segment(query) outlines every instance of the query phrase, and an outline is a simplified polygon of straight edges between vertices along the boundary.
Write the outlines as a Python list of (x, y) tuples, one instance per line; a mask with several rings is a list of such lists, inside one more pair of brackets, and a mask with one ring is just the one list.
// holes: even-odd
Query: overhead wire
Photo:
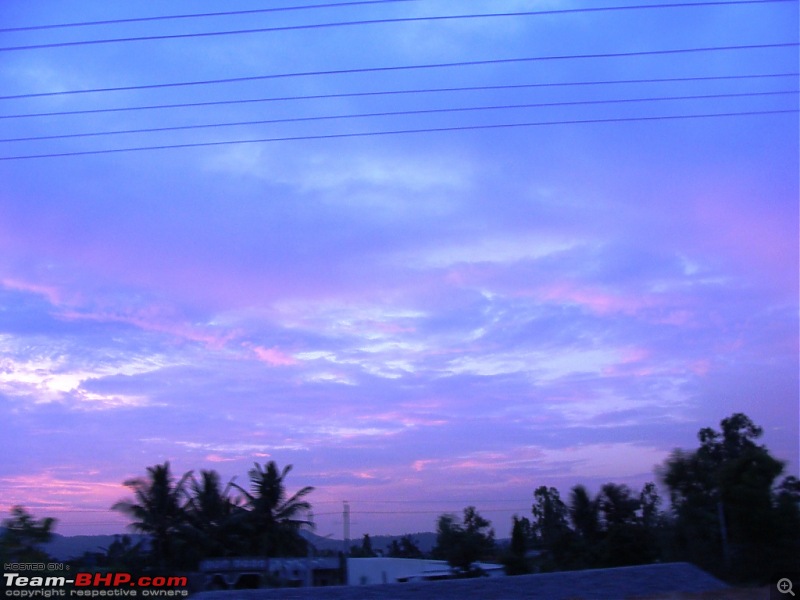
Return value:
[(243, 29), (235, 30), (154, 35), (57, 42), (42, 44), (0, 47), (0, 52), (5, 52), (104, 44), (183, 39), (262, 33), (266, 33), (370, 25), (496, 18), (521, 17), (632, 10), (698, 7), (705, 6), (749, 5), (784, 2), (794, 2), (798, 0), (719, 0), (711, 2), (688, 2), (607, 7), (592, 7), (499, 13), (476, 13), (457, 15), (442, 15), (386, 18), (306, 24)]
[(453, 107), (377, 112), (353, 114), (323, 115), (253, 120), (233, 122), (195, 124), (121, 130), (86, 132), (0, 139), (0, 143), (106, 136), (231, 127), (240, 126), (353, 119), (396, 116), (408, 116), (498, 110), (565, 107), (569, 106), (598, 105), (668, 101), (701, 100), (798, 94), (798, 90), (728, 93), (640, 98), (570, 101), (463, 107)]
[(695, 82), (800, 77), (800, 71), (790, 73), (754, 74), (636, 79), (566, 82), (549, 82), (433, 88), (398, 90), (386, 90), (286, 96), (246, 99), (236, 99), (137, 106), (130, 106), (88, 109), (0, 115), (0, 119), (8, 119), (97, 114), (119, 112), (202, 107), (288, 101), (331, 99), (384, 96), (477, 91), (489, 91), (578, 86), (593, 86), (626, 84)]
[(547, 121), (454, 126), (359, 132), (306, 135), (251, 139), (184, 143), (104, 149), (6, 156), (0, 156), (1, 161), (109, 154), (130, 152), (249, 144), (311, 140), (358, 138), (408, 134), (453, 132), (473, 130), (490, 130), (544, 126), (636, 122), (668, 121), (673, 120), (785, 114), (800, 112), (798, 108), (791, 109), (759, 110), (697, 114), (607, 118), (599, 119), (579, 119)]
[[(157, 150), (291, 141), (333, 139), (396, 135), (584, 124), (601, 124), (786, 114), (797, 113), (798, 109), (784, 109), (655, 116), (565, 120), (423, 128), (382, 131), (339, 133), (161, 145), (10, 156), (0, 156), (0, 161), (63, 157)], [(798, 47), (798, 42), (788, 43), (602, 54), (468, 61), (435, 65), (397, 66), (268, 75), (207, 81), (158, 84), (89, 90), (77, 90), (4, 96), (0, 100), (64, 95), (202, 85), (294, 77), (470, 66), (535, 61), (635, 56), (786, 47)], [(334, 115), (145, 129), (46, 136), (0, 140), (6, 142), (138, 133), (287, 122), (405, 115), (570, 105), (697, 99), (785, 94), (796, 94), (796, 91), (779, 91), (611, 100), (583, 101), (552, 103), (397, 111), (354, 115)], [(16, 118), (171, 108), (178, 108), (288, 100), (335, 98), (402, 94), (581, 85), (597, 85), (613, 83), (642, 83), (798, 76), (797, 73), (761, 75), (719, 76), (618, 81), (521, 84), (501, 86), (477, 86), (458, 88), (343, 93), (243, 100), (244, 99), (136, 107), (128, 107), (0, 116), (0, 118)], [(796, 1), (792, 0), (739, 0), (726, 2), (681, 3), (630, 7), (602, 7), (539, 12), (543, 14), (683, 6), (749, 4)], [(375, 0), (358, 2), (342, 2), (330, 5), (316, 5), (201, 15), (182, 15), (124, 20), (118, 22), (172, 19), (322, 7), (414, 1), (410, 0)], [(158, 36), (117, 40), (106, 40), (64, 43), (28, 47), (36, 48), (121, 41), (138, 41), (148, 39), (165, 39), (282, 30), (278, 27), (261, 30), (192, 34), (162, 37)], [(437, 511), (358, 511), (364, 514), (429, 514)], [(43, 26), (39, 28), (72, 27), (95, 24), (108, 24), (114, 21)], [(319, 26), (352, 25), (371, 22), (352, 22)], [(437, 18), (477, 18), (469, 15)], [(18, 50), (23, 48), (0, 48), (0, 51)], [(316, 27), (311, 25), (292, 27), (292, 29)], [(321, 515), (334, 515), (339, 513), (317, 513)], [(85, 524), (100, 526), (103, 522)]]
[[(256, 9), (185, 14), (127, 18), (65, 23), (24, 26), (7, 28), (0, 28), (0, 33), (94, 26), (124, 24), (170, 20), (235, 16), (316, 9), (326, 9), (365, 5), (376, 5), (403, 2), (416, 2), (420, 0), (361, 0), (355, 1), (330, 3)], [(646, 5), (638, 7), (592, 7), (584, 9), (563, 9), (571, 12), (580, 11), (584, 12), (610, 10), (622, 10), (632, 8), (657, 8), (699, 6), (732, 5), (743, 4), (764, 4), (774, 2), (791, 2), (797, 0), (721, 0), (717, 1), (686, 3), (677, 3), (657, 5)]]
[[(297, 77), (318, 76), (506, 64), (556, 60), (614, 58), (797, 47), (799, 42), (773, 43), (608, 53), (506, 58), (417, 65), (402, 65), (270, 74), (211, 80), (160, 83), (90, 89), (32, 93), (2, 96), (0, 100), (195, 86)], [(672, 100), (689, 100), (786, 94), (796, 94), (796, 91), (774, 91), (664, 97), (498, 105), (494, 106), (458, 107), (317, 116), (159, 127), (122, 130), (72, 133), (0, 139), (0, 143), (159, 132), (195, 129), (371, 117), (403, 116), (454, 112), (477, 111)], [(322, 139), (493, 128), (586, 123), (616, 122), (686, 118), (703, 118), (796, 112), (791, 110), (752, 111), (691, 115), (668, 115), (660, 117), (623, 117), (608, 119), (588, 119), (410, 129), (294, 136), (241, 140), (217, 141), (104, 149), (5, 157), (0, 160), (9, 160), (175, 148), (312, 139)], [(794, 0), (724, 0), (713, 2), (676, 3), (619, 7), (605, 7), (465, 15), (452, 15), (364, 21), (359, 24), (421, 20), (555, 14), (648, 8), (665, 8), (798, 1)], [(562, 85), (597, 85), (602, 82), (572, 82), (563, 84), (555, 83), (521, 84), (502, 86), (478, 86), (409, 91), (397, 90), (315, 95), (304, 98), (327, 98), (482, 89), (505, 89)], [(295, 96), (280, 98), (242, 99), (135, 107), (108, 108), (52, 112), (51, 115), (81, 114), (164, 108), (275, 101), (281, 99), (299, 99), (304, 97)], [(789, 73), (772, 75), (714, 76), (690, 78), (665, 78), (661, 81), (790, 76)], [(43, 116), (48, 113), (34, 113), (25, 115), (5, 115), (0, 118)], [(164, 18), (183, 18), (191, 15), (172, 15)], [(322, 25), (356, 24), (356, 21)], [(324, 5), (305, 5), (310, 8)], [(351, 4), (343, 1), (338, 6)], [(644, 80), (627, 80), (632, 83)], [(90, 40), (85, 43), (99, 42)]]
[(404, 65), (309, 71), (269, 74), (218, 79), (123, 86), (20, 94), (0, 96), (0, 100), (24, 99), (38, 97), (46, 97), (93, 93), (100, 93), (222, 84), (289, 78), (389, 72), (430, 69), (496, 65), (503, 64), (518, 64), (543, 61), (558, 61), (562, 60), (624, 58), (646, 56), (664, 56), (681, 54), (785, 48), (800, 46), (800, 42), (777, 42), (779, 43), (717, 46), (625, 52), (616, 52), (560, 55), (529, 57), (505, 58), (410, 65)]
[(0, 28), (0, 33), (42, 30), (64, 28), (73, 28), (91, 26), (98, 26), (185, 19), (236, 16), (306, 10), (338, 8), (355, 6), (387, 4), (405, 2), (416, 2), (420, 0), (354, 0), (342, 2), (328, 3), (255, 9), (213, 12), (126, 18), (77, 22)]

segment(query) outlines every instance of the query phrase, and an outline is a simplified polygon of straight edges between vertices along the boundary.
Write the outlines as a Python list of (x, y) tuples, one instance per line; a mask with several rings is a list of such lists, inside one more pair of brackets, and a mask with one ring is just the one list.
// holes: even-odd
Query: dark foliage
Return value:
[(689, 559), (706, 569), (730, 580), (748, 582), (764, 582), (774, 570), (800, 564), (800, 507), (795, 478), (787, 478), (779, 485), (774, 485), (784, 470), (783, 463), (772, 457), (766, 447), (755, 442), (763, 433), (745, 414), (737, 413), (721, 421), (721, 431), (705, 428), (698, 433), (700, 447), (692, 452), (676, 450), (658, 471), (670, 491), (674, 523), (673, 550), (678, 557)]
[[(199, 480), (189, 471), (177, 481), (170, 471), (169, 462), (147, 468), (147, 477), (128, 480), (124, 484), (134, 492), (134, 498), (116, 503), (112, 508), (133, 517), (132, 529), (150, 536), (149, 550), (146, 554), (150, 568), (162, 571), (166, 569), (194, 569), (203, 558), (227, 556), (301, 556), (307, 553), (307, 543), (299, 533), (301, 528), (313, 526), (307, 517), (312, 506), (304, 499), (314, 488), (306, 487), (289, 496), (286, 491), (285, 479), (292, 466), (281, 469), (272, 461), (263, 466), (256, 464), (250, 471), (250, 489), (245, 489), (230, 482), (223, 488), (216, 471), (201, 471)], [(114, 549), (115, 555), (128, 550), (130, 562), (138, 561), (143, 551), (140, 547), (126, 549), (121, 546)], [(233, 498), (231, 489), (238, 490), (242, 495)]]
[(411, 537), (406, 535), (401, 538), (399, 542), (396, 540), (392, 540), (388, 550), (389, 556), (399, 558), (423, 558), (423, 553), (418, 546), (416, 540), (413, 540)]
[(494, 531), (491, 527), (491, 523), (480, 515), (474, 507), (470, 506), (464, 509), (462, 522), (453, 514), (440, 515), (437, 526), (437, 543), (432, 553), (433, 557), (441, 560), (445, 560), (459, 573), (464, 576), (472, 576), (480, 574), (480, 570), (476, 568), (475, 563), (492, 557), (495, 548)]
[(513, 574), (528, 572), (632, 565), (665, 560), (687, 560), (723, 578), (736, 582), (762, 583), (780, 569), (788, 572), (800, 564), (800, 481), (790, 476), (776, 485), (784, 467), (765, 447), (756, 443), (763, 431), (745, 415), (738, 413), (722, 421), (720, 431), (705, 427), (698, 432), (699, 448), (693, 451), (675, 450), (657, 472), (669, 491), (671, 506), (665, 513), (655, 483), (647, 483), (638, 494), (625, 485), (610, 483), (604, 484), (594, 499), (582, 485), (572, 487), (567, 507), (555, 488), (539, 487), (534, 492), (533, 519), (528, 530), (521, 519), (514, 517), (511, 548), (505, 560), (507, 572)]
[(14, 506), (11, 511), (11, 517), (2, 522), (2, 532), (0, 536), (0, 557), (3, 563), (17, 562), (34, 563), (46, 562), (50, 560), (48, 555), (39, 547), (52, 539), (53, 528), (56, 523), (55, 519), (49, 517), (37, 521), (23, 506)]

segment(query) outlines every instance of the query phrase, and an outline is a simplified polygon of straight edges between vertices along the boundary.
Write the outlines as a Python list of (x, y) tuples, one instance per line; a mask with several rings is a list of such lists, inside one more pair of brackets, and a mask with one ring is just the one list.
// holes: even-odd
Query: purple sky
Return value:
[[(177, 472), (213, 468), (243, 484), (253, 461), (294, 465), (289, 488), (311, 485), (319, 534), (340, 536), (342, 500), (352, 504), (352, 536), (434, 530), (436, 515), (472, 504), (505, 535), (513, 513), (528, 515), (535, 487), (618, 482), (640, 487), (674, 447), (695, 448), (697, 430), (743, 411), (765, 428), (764, 443), (798, 475), (798, 46), (280, 77), (235, 83), (16, 98), (7, 96), (255, 76), (506, 59), (798, 43), (798, 2), (640, 9), (359, 25), (262, 33), (10, 50), (19, 46), (360, 20), (655, 4), (628, 0), (416, 0), (346, 7), (83, 27), (0, 32), (0, 116), (280, 97), (481, 86), (493, 89), (271, 101), (192, 107), (0, 119), (0, 500), (3, 516), (14, 503), (60, 519), (59, 534), (121, 532), (126, 521), (108, 508), (128, 494), (121, 483), (168, 459)], [(170, 2), (168, 7), (94, 1), (10, 0), (0, 3), (2, 28), (264, 7), (263, 1)], [(548, 125), (212, 146), (12, 160), (8, 157), (221, 141), (529, 123), (770, 112), (738, 116)], [(304, 117), (643, 98), (662, 100), (367, 117), (11, 142), (12, 138)], [(647, 80), (647, 82), (498, 89), (503, 86)], [(314, 4), (303, 0), (287, 0), (281, 7)]]

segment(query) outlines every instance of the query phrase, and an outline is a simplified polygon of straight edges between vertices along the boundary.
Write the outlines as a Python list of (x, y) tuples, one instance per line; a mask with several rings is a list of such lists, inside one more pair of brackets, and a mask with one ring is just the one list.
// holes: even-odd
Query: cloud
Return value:
[[(292, 483), (316, 485), (321, 518), (333, 529), (344, 498), (363, 511), (358, 526), (371, 533), (431, 529), (437, 514), (477, 502), (506, 523), (513, 511), (528, 511), (535, 486), (618, 480), (638, 485), (652, 476), (651, 466), (673, 447), (693, 447), (696, 431), (739, 409), (766, 426), (769, 446), (797, 472), (798, 254), (797, 117), (793, 114), (487, 129), (471, 127), (495, 124), (792, 108), (790, 98), (627, 103), (389, 116), (6, 144), (4, 153), (65, 152), (133, 146), (463, 126), (459, 131), (102, 154), (0, 163), (0, 416), (7, 425), (0, 478), (16, 483), (14, 498), (76, 511), (83, 502), (108, 509), (111, 487), (169, 459), (178, 471), (217, 468), (225, 478), (244, 476), (254, 460), (296, 465)], [(692, 7), (372, 26), (83, 47), (15, 55), (0, 77), (6, 95), (106, 86), (124, 86), (513, 58), (759, 43), (764, 36), (794, 39), (797, 8), (789, 2), (731, 7)], [(60, 130), (52, 118), (6, 119), (6, 137), (347, 114), (622, 99), (779, 89), (783, 78), (597, 84), (602, 81), (753, 74), (796, 69), (796, 56), (785, 49), (600, 59), (577, 59), (256, 79), (217, 84), (4, 100), (12, 113), (339, 94), (335, 97), (72, 115)], [(281, 22), (462, 13), (462, 3), (381, 3), (280, 15)], [(53, 7), (46, 15), (32, 3), (0, 3), (0, 20), (12, 24), (75, 21), (76, 9), (89, 20), (118, 18), (115, 7)], [(250, 28), (260, 18), (252, 15), (229, 20)], [(515, 0), (503, 10), (529, 10), (529, 3)], [(467, 86), (470, 91), (422, 91)], [(74, 480), (74, 502), (65, 489)]]
[(253, 352), (260, 361), (272, 366), (289, 366), (297, 364), (297, 360), (293, 357), (283, 352), (276, 348), (264, 348), (260, 346), (252, 347)]

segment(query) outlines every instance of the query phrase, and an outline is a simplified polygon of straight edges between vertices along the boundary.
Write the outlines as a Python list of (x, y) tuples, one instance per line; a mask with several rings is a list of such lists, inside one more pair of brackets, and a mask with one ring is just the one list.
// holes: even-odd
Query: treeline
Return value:
[[(77, 562), (83, 566), (128, 570), (133, 572), (194, 570), (203, 558), (238, 556), (305, 556), (308, 542), (299, 534), (302, 527), (312, 525), (309, 518), (311, 506), (305, 497), (314, 490), (307, 485), (292, 495), (287, 494), (285, 480), (292, 467), (279, 468), (273, 460), (263, 466), (256, 463), (249, 472), (250, 488), (241, 487), (232, 481), (223, 486), (218, 472), (203, 469), (197, 477), (191, 470), (177, 479), (172, 473), (169, 462), (147, 468), (147, 476), (124, 481), (124, 485), (132, 491), (134, 498), (117, 502), (111, 508), (130, 516), (132, 530), (147, 536), (147, 542), (134, 543), (130, 536), (119, 536), (102, 554), (94, 553)], [(55, 521), (50, 517), (37, 522), (23, 507), (13, 507), (11, 517), (3, 522), (0, 538), (0, 558), (5, 562), (46, 562), (50, 560), (40, 547), (51, 540)]]
[[(573, 486), (565, 500), (552, 486), (535, 488), (530, 516), (514, 516), (510, 545), (499, 548), (490, 522), (471, 506), (464, 509), (462, 517), (445, 513), (437, 519), (437, 542), (430, 557), (445, 560), (462, 576), (480, 575), (479, 561), (502, 562), (509, 574), (621, 566), (663, 561), (687, 560), (728, 581), (764, 582), (773, 574), (793, 571), (800, 562), (800, 480), (791, 476), (779, 480), (786, 467), (757, 442), (763, 430), (741, 412), (721, 421), (721, 429), (704, 428), (698, 433), (699, 447), (693, 451), (675, 450), (655, 472), (670, 496), (665, 503), (653, 482), (636, 491), (625, 485), (607, 482), (594, 496), (582, 485)], [(310, 524), (309, 486), (289, 496), (284, 482), (292, 466), (281, 469), (273, 461), (250, 469), (248, 489), (231, 482), (223, 486), (216, 471), (189, 472), (176, 479), (168, 462), (148, 468), (146, 477), (124, 481), (134, 496), (111, 507), (130, 516), (132, 529), (147, 536), (149, 544), (133, 543), (129, 536), (120, 536), (106, 551), (98, 567), (138, 570), (193, 570), (203, 558), (241, 556), (304, 556), (309, 545), (299, 532)], [(47, 559), (40, 546), (51, 539), (54, 519), (37, 521), (21, 507), (14, 507), (0, 534), (0, 555), (4, 562), (39, 562)], [(411, 537), (406, 536), (386, 549), (389, 556), (415, 558), (425, 556)], [(376, 556), (368, 534), (360, 546), (351, 548), (350, 556)]]
[(314, 489), (307, 485), (289, 497), (284, 483), (292, 465), (279, 469), (273, 460), (263, 466), (257, 463), (249, 472), (249, 490), (231, 481), (223, 487), (218, 472), (211, 470), (201, 470), (198, 478), (191, 471), (176, 480), (168, 462), (147, 468), (147, 477), (128, 480), (123, 483), (133, 492), (134, 498), (116, 503), (111, 509), (127, 514), (132, 520), (131, 528), (149, 537), (150, 545), (147, 555), (149, 566), (159, 569), (195, 569), (201, 559), (212, 557), (249, 556), (301, 556), (307, 553), (307, 541), (299, 534), (302, 527), (311, 525), (309, 517), (311, 505), (305, 498)]
[(702, 428), (698, 435), (700, 447), (693, 451), (677, 450), (655, 471), (669, 493), (669, 505), (666, 509), (654, 483), (647, 483), (639, 492), (617, 483), (605, 483), (593, 497), (583, 485), (575, 485), (564, 500), (556, 488), (541, 486), (534, 491), (531, 516), (514, 516), (509, 548), (497, 549), (491, 524), (468, 506), (461, 521), (451, 514), (439, 518), (437, 554), (465, 575), (474, 574), (476, 560), (501, 560), (510, 574), (623, 566), (664, 561), (689, 561), (731, 582), (763, 582), (779, 572), (793, 572), (800, 563), (800, 481), (791, 475), (778, 482), (785, 465), (755, 441), (764, 433), (745, 414), (738, 413), (721, 421), (721, 430)]
[[(218, 472), (203, 469), (197, 477), (191, 470), (178, 478), (172, 473), (169, 462), (147, 468), (146, 476), (125, 481), (124, 485), (132, 491), (134, 498), (117, 502), (111, 508), (130, 516), (132, 530), (147, 536), (147, 543), (134, 543), (130, 536), (118, 536), (102, 555), (85, 556), (81, 563), (85, 566), (125, 569), (137, 572), (154, 571), (194, 570), (203, 558), (238, 556), (305, 556), (308, 542), (299, 534), (302, 527), (312, 525), (309, 518), (311, 506), (305, 497), (314, 490), (308, 485), (291, 495), (287, 494), (285, 480), (292, 467), (279, 468), (273, 460), (263, 466), (256, 463), (249, 473), (250, 488), (241, 487), (232, 481), (223, 486)], [(40, 547), (51, 540), (55, 521), (50, 517), (37, 522), (23, 507), (13, 507), (11, 517), (3, 522), (0, 538), (0, 556), (4, 562), (45, 562), (50, 559)]]

